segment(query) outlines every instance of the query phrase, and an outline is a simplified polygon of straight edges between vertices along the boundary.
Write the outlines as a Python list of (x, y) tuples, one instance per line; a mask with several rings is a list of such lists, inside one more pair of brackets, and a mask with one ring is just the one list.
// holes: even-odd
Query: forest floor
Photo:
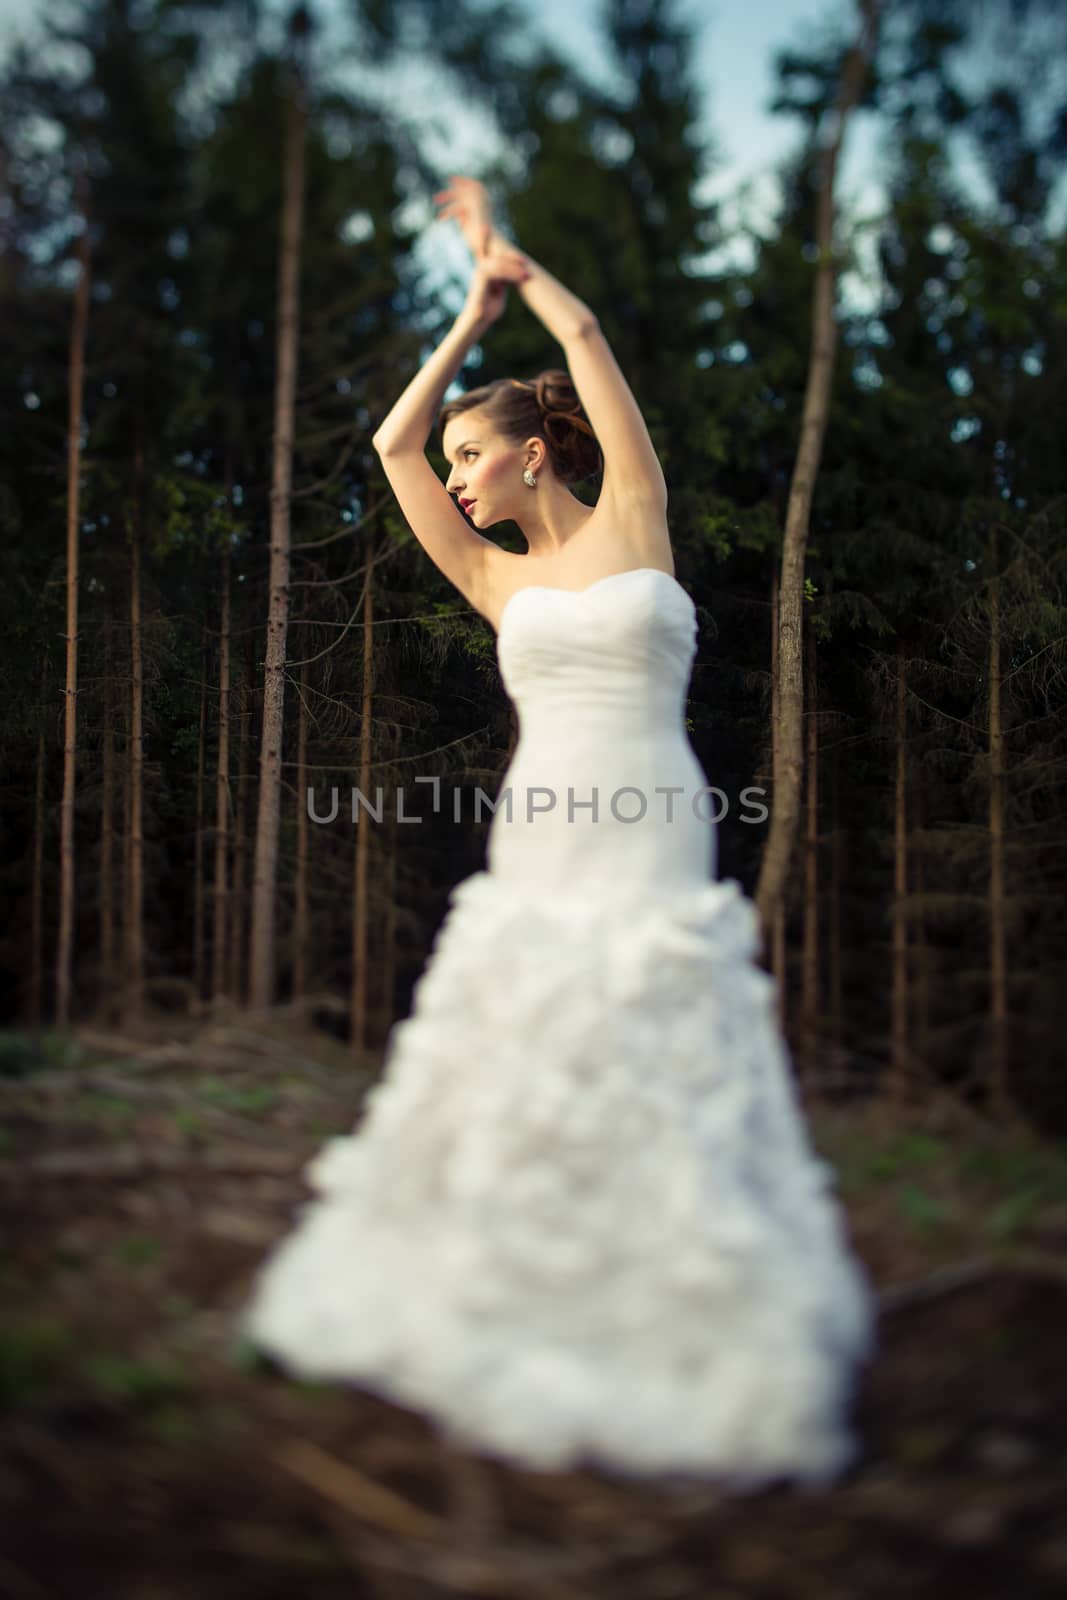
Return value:
[(948, 1596), (1016, 1600), (1067, 1593), (1067, 1150), (1021, 1129), (995, 1128), (956, 1107), (896, 1121), (880, 1108), (806, 1108), (815, 1145), (836, 1166), (852, 1242), (880, 1293), (879, 1352), (862, 1377), (854, 1412), (862, 1456), (831, 1490), (779, 1486), (735, 1497), (693, 1481), (640, 1485), (599, 1472), (532, 1473), (453, 1449), (422, 1416), (350, 1387), (291, 1381), (229, 1332), (259, 1262), (309, 1193), (300, 1170), (329, 1134), (350, 1131), (376, 1064), (359, 1065), (330, 1036), (275, 1019), (260, 1025), (238, 1016), (211, 1021), (156, 1019), (131, 1036), (94, 1031), (0, 1036), (0, 1596), (14, 1600), (411, 1600), (444, 1595), (500, 1600), (773, 1600)]

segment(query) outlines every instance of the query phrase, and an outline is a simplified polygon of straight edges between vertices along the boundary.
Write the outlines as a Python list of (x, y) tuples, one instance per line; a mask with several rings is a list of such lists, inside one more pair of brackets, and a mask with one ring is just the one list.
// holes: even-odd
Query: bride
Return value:
[[(519, 715), (520, 737), (490, 826), (487, 867), (456, 885), (407, 1017), (391, 1030), (382, 1073), (352, 1134), (331, 1139), (305, 1170), (315, 1195), (260, 1269), (240, 1331), (292, 1373), (357, 1383), (418, 1410), (456, 1443), (540, 1471), (590, 1464), (626, 1474), (697, 1473), (744, 1492), (780, 1477), (817, 1487), (839, 1476), (859, 1451), (848, 1417), (855, 1371), (875, 1346), (874, 1302), (832, 1190), (834, 1172), (812, 1149), (775, 1015), (772, 979), (758, 966), (758, 916), (736, 880), (715, 880), (714, 828), (699, 802), (708, 782), (686, 735), (684, 710), (697, 633), (694, 603), (674, 575), (663, 476), (637, 404), (590, 309), (495, 231), (483, 186), (457, 177), (437, 199), (462, 228), (476, 261), (466, 305), (373, 438), (402, 511), (433, 562), (496, 629), (500, 674)], [(467, 352), (500, 314), (511, 283), (562, 347), (568, 369), (487, 384), (438, 409)], [(508, 554), (479, 532), (510, 519), (524, 532), (527, 553)], [(436, 419), (450, 470), (444, 487), (424, 453)], [(569, 489), (600, 463), (604, 486), (592, 510)]]

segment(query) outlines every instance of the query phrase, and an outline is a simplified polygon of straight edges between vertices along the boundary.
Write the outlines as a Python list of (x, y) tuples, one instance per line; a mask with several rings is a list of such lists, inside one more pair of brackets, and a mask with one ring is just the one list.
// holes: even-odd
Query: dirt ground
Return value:
[(854, 1417), (864, 1447), (858, 1463), (834, 1488), (817, 1492), (778, 1485), (755, 1495), (727, 1496), (709, 1483), (620, 1481), (600, 1472), (528, 1473), (450, 1447), (423, 1417), (350, 1387), (296, 1383), (232, 1339), (229, 1328), (258, 1264), (307, 1194), (300, 1169), (330, 1133), (349, 1131), (373, 1072), (322, 1033), (234, 1018), (197, 1024), (163, 1019), (120, 1039), (82, 1028), (66, 1035), (0, 1037), (0, 1441), (0, 1596), (14, 1600), (394, 1600), (445, 1595), (505, 1600), (792, 1600), (967, 1595), (970, 1600), (1019, 1600), (1067, 1593), (1067, 1151), (944, 1109), (896, 1124), (881, 1110), (808, 1108), (815, 1142), (837, 1168), (854, 1244), (881, 1292), (880, 1348), (859, 1389)]

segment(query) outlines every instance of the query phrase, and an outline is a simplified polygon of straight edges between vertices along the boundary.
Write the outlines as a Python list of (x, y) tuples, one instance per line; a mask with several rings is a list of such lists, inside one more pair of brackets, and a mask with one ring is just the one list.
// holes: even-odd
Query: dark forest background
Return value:
[[(696, 754), (731, 805), (719, 828), (719, 874), (754, 884), (766, 829), (743, 822), (742, 790), (770, 783), (774, 582), (809, 359), (818, 145), (848, 39), (826, 31), (778, 56), (776, 110), (797, 129), (775, 216), (731, 256), (723, 216), (697, 194), (716, 159), (697, 131), (710, 90), (693, 73), (691, 41), (672, 0), (607, 0), (601, 30), (618, 89), (596, 87), (565, 45), (537, 43), (517, 7), (357, 0), (327, 22), (301, 8), (276, 30), (255, 4), (92, 0), (50, 22), (51, 44), (12, 52), (0, 76), (3, 256), (0, 260), (0, 606), (1, 1015), (10, 1026), (248, 1001), (276, 423), (279, 255), (287, 154), (299, 116), (304, 172), (290, 516), (292, 542), (272, 989), (373, 1051), (405, 1009), (454, 882), (482, 864), (487, 824), (471, 822), (475, 789), (495, 794), (515, 737), (490, 629), (436, 571), (393, 505), (369, 438), (395, 397), (450, 322), (458, 301), (418, 256), (410, 212), (449, 176), (422, 148), (403, 104), (338, 84), (324, 65), (352, 61), (375, 83), (413, 51), (436, 55), (443, 79), (496, 129), (482, 171), (516, 240), (594, 308), (647, 417), (665, 469), (679, 576), (697, 602), (701, 639), (687, 709)], [(787, 895), (784, 1023), (809, 1081), (865, 1093), (897, 1074), (918, 1095), (944, 1087), (982, 1104), (999, 1074), (1016, 1105), (1063, 1132), (1067, 893), (1067, 252), (1063, 176), (1067, 129), (1067, 26), (1051, 4), (890, 2), (857, 118), (876, 121), (881, 207), (837, 217), (844, 289), (831, 409), (812, 513), (806, 574), (807, 811)], [(77, 533), (78, 658), (69, 992), (57, 1003), (56, 952), (61, 947), (69, 532)], [(418, 773), (464, 791), (463, 820), (352, 828), (343, 804), (354, 784), (391, 798)], [(561, 354), (515, 296), (463, 382), (558, 365)], [(307, 787), (326, 814), (332, 784), (344, 798), (335, 824), (308, 823)], [(83, 420), (71, 452), (71, 395)], [(81, 283), (84, 368), (76, 360)]]

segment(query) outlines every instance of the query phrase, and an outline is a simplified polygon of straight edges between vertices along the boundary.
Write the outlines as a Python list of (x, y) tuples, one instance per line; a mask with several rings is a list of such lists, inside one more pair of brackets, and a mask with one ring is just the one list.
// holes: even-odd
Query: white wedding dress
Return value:
[(452, 1441), (537, 1470), (599, 1465), (624, 1474), (700, 1474), (742, 1491), (781, 1476), (820, 1487), (855, 1460), (859, 1444), (847, 1420), (855, 1369), (875, 1348), (874, 1300), (832, 1193), (833, 1171), (810, 1146), (774, 1013), (772, 980), (758, 966), (757, 912), (736, 881), (714, 882), (713, 798), (685, 730), (684, 709), (697, 632), (694, 604), (675, 578), (646, 567), (607, 577), (578, 592), (527, 586), (506, 604), (497, 655), (522, 733), (491, 822), (488, 867), (457, 884), (407, 1018), (392, 1029), (384, 1070), (352, 1135), (332, 1138), (304, 1171), (317, 1196), (262, 1266), (239, 1330), (296, 1376), (351, 1381), (428, 1414)]

